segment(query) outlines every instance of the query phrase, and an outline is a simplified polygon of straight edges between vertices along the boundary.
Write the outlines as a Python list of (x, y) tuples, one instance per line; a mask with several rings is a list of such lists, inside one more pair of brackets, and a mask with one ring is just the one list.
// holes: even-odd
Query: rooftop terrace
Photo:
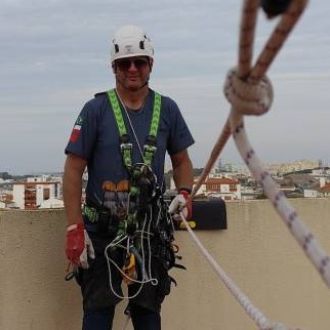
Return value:
[[(270, 319), (306, 330), (330, 330), (330, 292), (314, 268), (304, 254), (268, 201), (264, 201), (237, 202), (227, 203), (228, 229), (220, 231), (200, 231), (196, 233), (215, 258), (253, 302)], [(81, 311), (79, 290), (73, 281), (64, 282), (66, 264), (64, 253), (65, 219), (63, 210), (18, 211), (0, 211), (0, 330), (81, 330)], [(196, 248), (187, 232), (176, 232), (177, 240), (187, 271), (177, 270), (171, 271), (178, 283), (178, 287), (172, 289), (172, 293), (165, 301), (162, 312), (164, 330), (248, 330), (258, 329), (223, 285)], [(330, 199), (301, 199), (293, 201), (293, 205), (310, 228), (326, 251), (330, 254)], [(114, 329), (122, 329), (125, 320), (121, 310), (126, 306), (123, 302), (118, 308)]]

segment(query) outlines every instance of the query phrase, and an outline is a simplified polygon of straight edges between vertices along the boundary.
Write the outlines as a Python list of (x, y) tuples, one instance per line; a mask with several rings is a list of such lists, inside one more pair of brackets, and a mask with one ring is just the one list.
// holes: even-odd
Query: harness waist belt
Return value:
[(99, 219), (99, 212), (96, 208), (89, 206), (85, 204), (84, 203), (83, 210), (83, 215), (86, 216), (91, 223), (97, 223)]

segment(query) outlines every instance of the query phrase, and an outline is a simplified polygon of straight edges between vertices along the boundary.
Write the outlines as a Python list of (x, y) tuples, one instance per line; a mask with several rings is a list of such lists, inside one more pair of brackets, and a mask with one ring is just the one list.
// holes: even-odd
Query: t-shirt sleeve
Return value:
[(173, 100), (169, 99), (170, 103), (171, 124), (168, 144), (167, 148), (169, 155), (173, 155), (177, 153), (186, 149), (193, 144), (194, 144), (194, 140), (186, 123), (181, 113), (177, 104)]
[(65, 149), (65, 154), (73, 154), (78, 156), (87, 160), (89, 159), (93, 151), (93, 147), (96, 140), (97, 131), (96, 118), (96, 111), (92, 106), (91, 102), (87, 102), (81, 111), (75, 123), (70, 136), (69, 141)]

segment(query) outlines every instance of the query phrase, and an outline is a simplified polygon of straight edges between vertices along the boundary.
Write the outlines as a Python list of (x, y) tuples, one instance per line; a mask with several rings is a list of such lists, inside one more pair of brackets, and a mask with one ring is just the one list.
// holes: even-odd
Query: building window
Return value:
[(48, 200), (50, 197), (50, 189), (48, 188), (44, 188), (43, 191), (43, 198), (44, 200)]

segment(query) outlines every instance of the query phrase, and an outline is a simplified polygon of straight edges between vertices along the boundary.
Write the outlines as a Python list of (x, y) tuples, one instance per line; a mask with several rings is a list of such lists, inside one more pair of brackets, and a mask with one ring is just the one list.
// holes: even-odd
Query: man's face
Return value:
[(152, 66), (152, 60), (145, 56), (138, 56), (136, 57), (132, 57), (120, 59), (116, 60), (114, 64), (114, 72), (116, 76), (117, 82), (121, 84), (125, 88), (134, 91), (140, 89), (149, 79), (150, 74)]

